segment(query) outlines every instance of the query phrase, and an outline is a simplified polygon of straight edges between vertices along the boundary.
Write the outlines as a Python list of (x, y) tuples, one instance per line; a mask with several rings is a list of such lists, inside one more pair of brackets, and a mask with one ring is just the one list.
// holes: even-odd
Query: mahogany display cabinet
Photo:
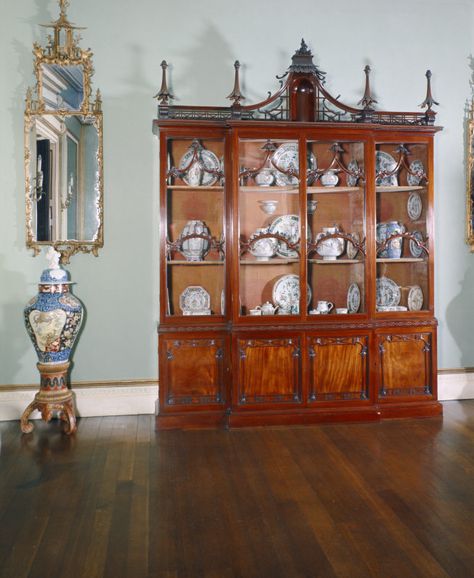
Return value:
[(424, 111), (403, 113), (377, 110), (370, 91), (369, 68), (365, 69), (365, 93), (356, 108), (344, 104), (325, 89), (325, 74), (316, 67), (303, 40), (276, 92), (258, 104), (244, 105), (239, 80), (239, 62), (235, 63), (235, 78), (230, 107), (199, 107), (173, 106), (167, 85), (166, 62), (162, 63), (163, 75), (154, 130), (160, 141), (160, 287), (158, 428), (226, 427), (308, 423), (438, 415), (443, 410), (437, 399), (436, 319), (434, 315), (433, 140), (437, 130), (428, 70)]

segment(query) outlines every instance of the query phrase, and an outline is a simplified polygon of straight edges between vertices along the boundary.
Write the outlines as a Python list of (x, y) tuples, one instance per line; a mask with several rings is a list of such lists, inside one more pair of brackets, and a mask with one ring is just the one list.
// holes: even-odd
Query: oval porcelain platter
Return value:
[[(407, 182), (409, 186), (418, 186), (421, 181), (422, 175), (424, 175), (424, 168), (423, 164), (420, 160), (416, 160), (409, 164), (409, 170), (412, 172), (407, 174)], [(410, 174), (414, 172), (416, 174)]]
[[(272, 157), (272, 163), (286, 172), (292, 166), (298, 173), (299, 169), (299, 163), (298, 142), (291, 142), (281, 144), (274, 153)], [(295, 176), (291, 176), (287, 175), (283, 172), (277, 170), (275, 176), (276, 186), (295, 186), (299, 184), (299, 179)], [(315, 155), (313, 153), (309, 153), (308, 158), (308, 167), (312, 170), (317, 169), (317, 163)]]
[[(419, 258), (423, 256), (424, 250), (412, 239), (411, 238), (409, 242), (409, 246), (410, 254), (415, 258)], [(423, 234), (419, 231), (414, 231), (410, 234), (416, 239), (421, 242), (423, 242)]]
[[(395, 170), (397, 164), (394, 158), (389, 154), (382, 151), (376, 151), (376, 175), (383, 171), (390, 172)], [(376, 186), (397, 186), (398, 184), (397, 173), (387, 176), (376, 176)]]
[[(293, 313), (299, 313), (300, 287), (300, 283), (299, 276), (294, 274), (289, 274), (282, 277), (275, 282), (272, 292), (272, 298), (275, 304), (279, 306), (283, 310), (290, 311)], [(307, 285), (307, 304), (308, 306), (311, 300), (311, 290), (309, 285)]]
[(347, 298), (347, 305), (348, 313), (357, 313), (360, 307), (361, 298), (360, 289), (357, 283), (352, 283), (348, 289)]
[(391, 307), (398, 306), (400, 302), (401, 296), (401, 292), (399, 286), (392, 280), (386, 277), (381, 277), (376, 279), (376, 303), (377, 307)]
[[(188, 185), (193, 187), (202, 186), (211, 186), (217, 181), (218, 176), (209, 171), (219, 171), (221, 168), (221, 163), (218, 157), (212, 151), (205, 149), (201, 149), (195, 161), (189, 168), (183, 177), (184, 182)], [(195, 152), (194, 148), (189, 148), (181, 158), (179, 164), (179, 169), (183, 170), (188, 166), (192, 159)]]
[(407, 207), (407, 212), (410, 220), (415, 221), (419, 219), (422, 213), (423, 206), (421, 197), (417, 192), (413, 192), (408, 196)]
[(422, 309), (423, 305), (424, 298), (423, 293), (421, 287), (417, 286), (412, 286), (409, 291), (407, 301), (409, 311), (418, 311)]

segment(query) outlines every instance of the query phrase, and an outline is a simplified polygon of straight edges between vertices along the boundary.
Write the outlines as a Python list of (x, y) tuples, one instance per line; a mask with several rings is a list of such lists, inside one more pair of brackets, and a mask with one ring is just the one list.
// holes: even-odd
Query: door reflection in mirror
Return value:
[(30, 197), (33, 202), (33, 229), (37, 241), (62, 241), (66, 240), (95, 241), (99, 226), (99, 165), (98, 161), (99, 137), (94, 118), (73, 114), (64, 116), (42, 115), (36, 118), (32, 126), (33, 135), (30, 141), (35, 148), (35, 154), (30, 154), (30, 178), (31, 188)]

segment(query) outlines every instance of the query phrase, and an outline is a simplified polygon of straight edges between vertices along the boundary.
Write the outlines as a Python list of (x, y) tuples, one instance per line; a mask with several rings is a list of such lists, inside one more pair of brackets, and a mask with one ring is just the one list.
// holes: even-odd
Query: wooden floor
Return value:
[(17, 422), (0, 423), (0, 577), (5, 578), (107, 577), (154, 578), (272, 578), (361, 577), (401, 578), (474, 577), (474, 401), (444, 403), (444, 418), (349, 425), (329, 425), (223, 431), (154, 432), (153, 416), (90, 418), (80, 420), (76, 437), (61, 435), (58, 424), (37, 422), (33, 434), (21, 436)]

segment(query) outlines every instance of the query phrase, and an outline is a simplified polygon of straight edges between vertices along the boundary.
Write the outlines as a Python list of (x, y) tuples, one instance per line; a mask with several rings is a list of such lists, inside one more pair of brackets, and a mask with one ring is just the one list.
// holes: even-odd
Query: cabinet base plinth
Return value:
[(386, 419), (419, 418), (442, 416), (443, 408), (438, 401), (420, 403), (412, 402), (393, 404), (386, 404), (363, 407), (345, 408), (313, 408), (278, 411), (274, 410), (262, 410), (223, 412), (197, 412), (161, 414), (156, 415), (156, 430), (185, 429), (219, 429), (289, 425), (308, 425), (322, 423), (363, 422), (379, 421)]
[(414, 418), (433, 417), (442, 415), (443, 411), (443, 407), (441, 403), (437, 401), (428, 402), (424, 401), (419, 403), (415, 402), (409, 402), (396, 404), (392, 403), (388, 404), (379, 404), (380, 419)]
[(224, 411), (218, 412), (203, 412), (196, 411), (192, 412), (167, 414), (165, 413), (156, 415), (156, 430), (189, 429), (215, 429), (227, 427), (227, 417)]

